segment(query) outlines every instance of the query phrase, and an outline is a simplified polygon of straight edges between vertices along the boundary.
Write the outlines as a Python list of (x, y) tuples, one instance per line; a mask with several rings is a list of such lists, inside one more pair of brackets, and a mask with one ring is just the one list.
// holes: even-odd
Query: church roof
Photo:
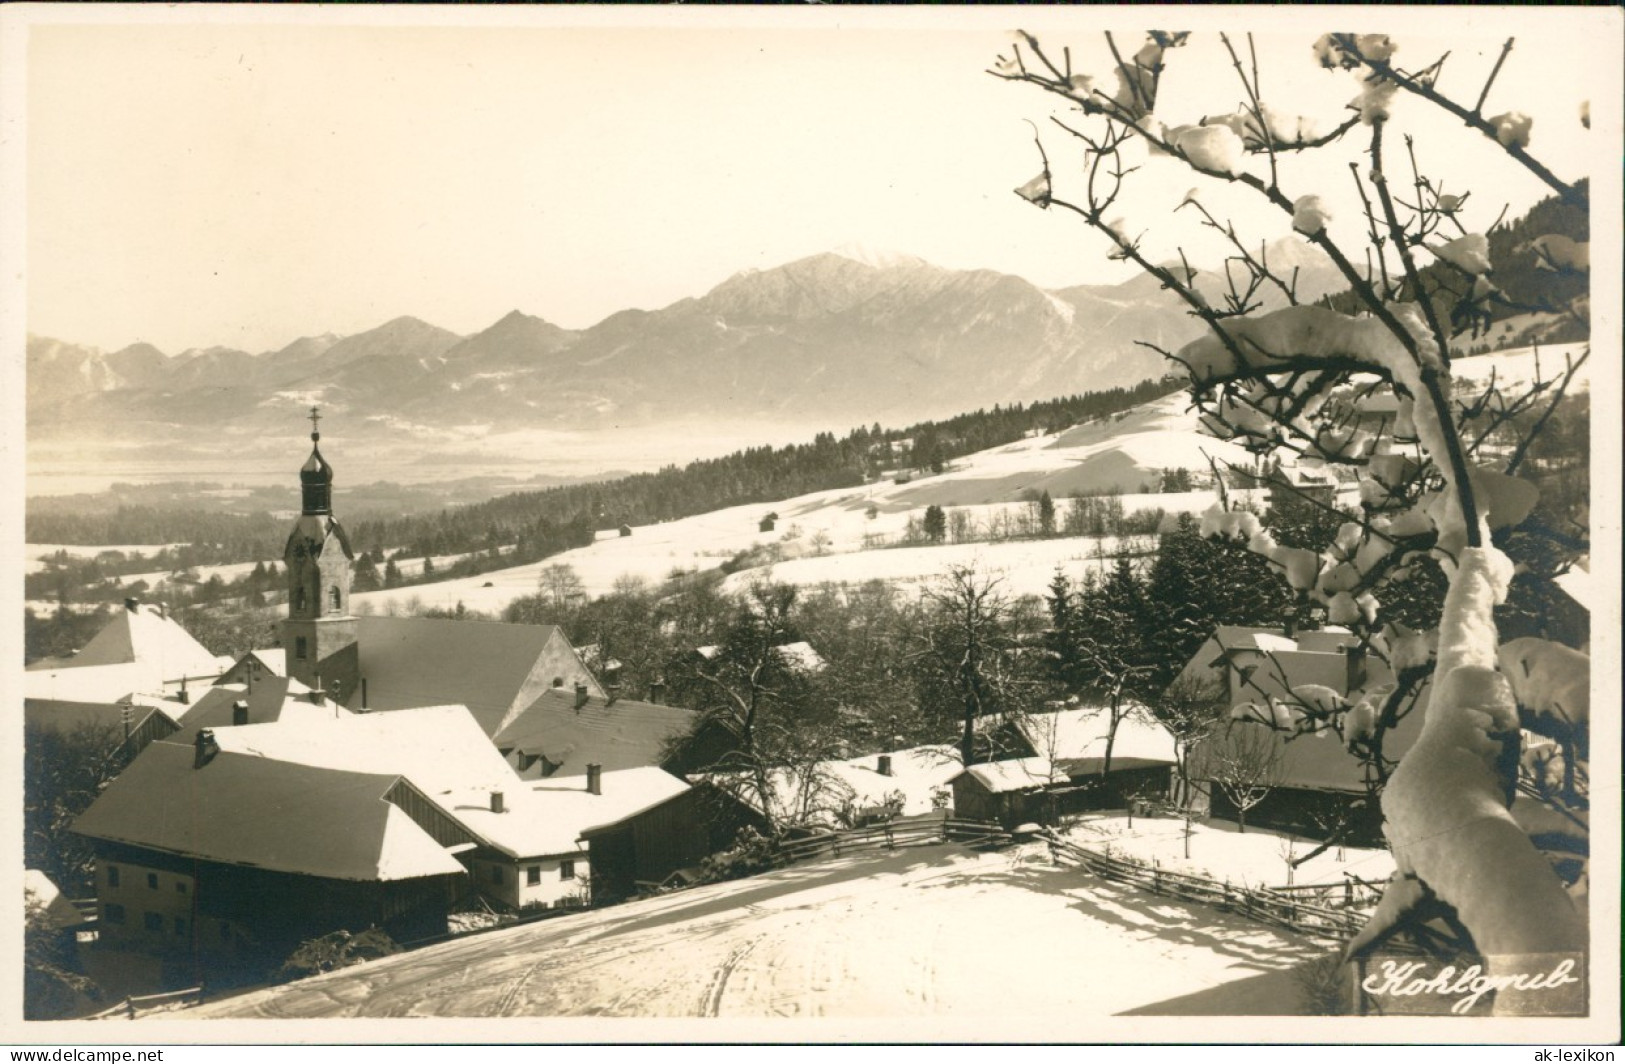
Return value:
[[(596, 686), (556, 626), (428, 618), (360, 617), (357, 628), (359, 675), (365, 680), (368, 710), (389, 710), (452, 704), (465, 705), (487, 735), (494, 733), (528, 690), (551, 683), (552, 676), (543, 676), (542, 656), (556, 637), (559, 652), (569, 656), (582, 679)], [(361, 690), (358, 683), (345, 699), (348, 706), (360, 708)], [(578, 677), (567, 672), (563, 678), (568, 684)]]
[(275, 871), (354, 881), (383, 881), (462, 873), (462, 866), (399, 808), (384, 800), (399, 776), (335, 770), (222, 751), (197, 768), (193, 745), (159, 741), (153, 744), (125, 770), (72, 826), (76, 834), (199, 859)]
[(667, 741), (690, 731), (699, 715), (692, 710), (619, 698), (612, 701), (590, 695), (578, 711), (574, 690), (551, 689), (526, 706), (491, 738), (497, 747), (544, 758), (558, 766), (555, 777), (581, 776), (590, 762), (601, 765), (605, 772), (660, 764)]

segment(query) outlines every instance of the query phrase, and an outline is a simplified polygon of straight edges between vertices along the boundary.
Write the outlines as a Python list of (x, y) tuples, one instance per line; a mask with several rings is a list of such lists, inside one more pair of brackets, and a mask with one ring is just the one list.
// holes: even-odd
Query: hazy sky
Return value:
[[(1125, 277), (1077, 220), (1035, 210), (1010, 193), (1038, 170), (1029, 117), (1059, 146), (1050, 98), (985, 74), (1017, 23), (1072, 45), (1078, 67), (1107, 71), (1099, 12), (755, 11), (397, 12), (328, 8), (302, 14), (317, 24), (285, 24), (285, 11), (188, 8), (133, 11), (146, 25), (32, 25), (26, 45), (27, 327), (30, 332), (111, 349), (142, 339), (169, 351), (218, 344), (264, 351), (308, 333), (356, 333), (406, 313), (467, 334), (515, 308), (578, 328), (628, 306), (653, 308), (705, 291), (741, 268), (770, 266), (851, 242), (910, 253), (947, 267), (1002, 269), (1048, 287)], [(1595, 63), (1612, 59), (1618, 42), (1588, 58), (1585, 39), (1551, 11), (1377, 11), (1364, 27), (1392, 31), (1409, 66), (1453, 48), (1442, 87), (1472, 100), (1508, 31), (1520, 39), (1485, 111), (1523, 110), (1535, 117), (1533, 149), (1565, 177), (1585, 172), (1588, 140), (1576, 117)], [(1356, 88), (1349, 74), (1317, 69), (1308, 43), (1349, 18), (1256, 9), (1247, 13), (1135, 12), (1110, 16), (1130, 52), (1147, 22), (1258, 32), (1267, 95), (1332, 126)], [(1171, 55), (1159, 114), (1169, 121), (1234, 110), (1242, 95), (1211, 30)], [(1194, 181), (1170, 160), (1152, 160), (1127, 213), (1163, 254), (1173, 249), (1167, 215)], [(1424, 165), (1469, 180), (1495, 157), (1490, 147), (1438, 123), (1421, 127)], [(1544, 191), (1533, 179), (1518, 176), (1474, 195), (1482, 226), (1508, 201), (1518, 213)], [(1343, 164), (1322, 172), (1289, 171), (1295, 191), (1353, 192)], [(1447, 16), (1454, 36), (1428, 39), (1415, 20)], [(379, 17), (460, 21), (434, 26), (355, 25)], [(1286, 218), (1266, 215), (1260, 235), (1286, 235)], [(1429, 157), (1430, 134), (1443, 128), (1452, 146)], [(530, 19), (597, 25), (481, 25)], [(1362, 227), (1350, 208), (1335, 225)]]

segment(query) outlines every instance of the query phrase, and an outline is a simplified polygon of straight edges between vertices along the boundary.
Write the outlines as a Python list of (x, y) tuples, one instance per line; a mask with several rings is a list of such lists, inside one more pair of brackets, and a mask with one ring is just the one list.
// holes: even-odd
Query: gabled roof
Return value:
[(348, 714), (333, 718), (331, 703), (326, 713), (299, 720), (217, 729), (213, 735), (224, 752), (328, 769), (401, 776), (438, 803), (443, 795), (478, 791), (488, 796), (491, 790), (512, 791), (522, 783), (463, 706), (428, 707), (385, 713)]
[(64, 668), (79, 668), (140, 662), (153, 666), (163, 681), (217, 676), (230, 663), (210, 653), (180, 625), (152, 606), (139, 605), (117, 611), (102, 629)]
[(84, 923), (85, 919), (68, 898), (64, 896), (58, 887), (42, 870), (26, 868), (23, 879), (25, 907), (38, 907), (46, 926), (58, 929), (76, 927)]
[(669, 739), (687, 733), (699, 717), (693, 710), (626, 699), (609, 700), (590, 696), (578, 711), (574, 691), (555, 688), (545, 693), (525, 707), (491, 739), (498, 748), (546, 758), (550, 763), (561, 766), (554, 775), (567, 776), (583, 775), (589, 762), (599, 764), (606, 772), (658, 764)]
[(283, 721), (326, 720), (337, 715), (347, 717), (350, 713), (329, 699), (324, 706), (311, 703), (308, 689), (297, 681), (282, 677), (268, 676), (251, 685), (237, 684), (216, 685), (206, 689), (202, 695), (180, 718), (181, 729), (174, 741), (190, 741), (200, 728), (221, 729), (235, 726), (233, 706), (237, 701), (246, 701), (249, 707), (248, 726)]
[(62, 733), (71, 732), (83, 728), (102, 728), (122, 735), (125, 711), (129, 710), (131, 731), (139, 729), (151, 716), (156, 715), (173, 724), (177, 724), (172, 715), (155, 706), (96, 702), (79, 702), (24, 698), (25, 725)]
[(240, 656), (227, 671), (231, 672), (251, 660), (259, 663), (265, 673), (272, 676), (283, 677), (287, 676), (286, 665), (286, 650), (280, 647), (251, 650)]
[(462, 873), (463, 867), (406, 814), (383, 798), (400, 777), (331, 770), (221, 751), (200, 767), (195, 767), (193, 745), (156, 742), (131, 764), (72, 826), (76, 834), (196, 859), (341, 880), (383, 881)]
[(602, 772), (599, 795), (589, 794), (581, 777), (562, 779), (557, 777), (504, 789), (505, 812), (492, 813), (487, 791), (453, 803), (440, 803), (452, 816), (494, 848), (516, 859), (578, 852), (577, 841), (584, 831), (627, 819), (690, 789), (688, 783), (654, 766)]
[[(549, 642), (557, 636), (559, 648), (573, 657), (573, 651), (556, 626), (423, 618), (363, 617), (358, 619), (359, 675), (366, 681), (367, 707), (371, 710), (389, 710), (453, 704), (465, 705), (488, 736), (497, 730), (522, 694)], [(344, 701), (350, 708), (360, 708), (361, 684), (357, 684)], [(596, 683), (576, 658), (580, 678), (597, 691)], [(579, 677), (565, 674), (567, 684)]]

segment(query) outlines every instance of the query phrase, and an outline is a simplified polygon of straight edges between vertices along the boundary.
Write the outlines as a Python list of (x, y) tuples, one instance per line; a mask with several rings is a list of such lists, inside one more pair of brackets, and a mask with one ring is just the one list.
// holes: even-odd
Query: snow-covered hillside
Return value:
[[(928, 846), (883, 856), (834, 859), (451, 942), (190, 1010), (186, 1018), (449, 1017), (716, 1017), (736, 1019), (874, 1018), (887, 1020), (884, 1038), (909, 1030), (907, 1020), (933, 1018), (926, 1037), (944, 1038), (957, 1022), (973, 1038), (1030, 1036), (1032, 1028), (1011, 1026), (1016, 1018), (1040, 1019), (1058, 1041), (1090, 1040), (1101, 1034), (1101, 1021), (1129, 1010), (1203, 1011), (1202, 994), (1221, 992), (1226, 1013), (1292, 1013), (1298, 1006), (1290, 969), (1327, 952), (1327, 946), (1229, 914), (1103, 881), (1075, 868), (1055, 868), (1040, 843), (1001, 853), (976, 854), (951, 846)], [(788, 1029), (758, 1028), (769, 1040), (790, 1033)]]
[[(881, 580), (904, 584), (926, 583), (954, 565), (975, 565), (980, 572), (1001, 577), (1010, 594), (1042, 594), (1058, 565), (1074, 576), (1122, 547), (1146, 549), (1152, 546), (1078, 537), (897, 547), (907, 525), (932, 504), (957, 512), (980, 530), (1030, 512), (1030, 500), (1046, 490), (1061, 508), (1069, 496), (1119, 493), (1126, 514), (1151, 509), (1199, 514), (1214, 502), (1213, 491), (1155, 494), (1164, 470), (1182, 468), (1200, 476), (1208, 471), (1210, 458), (1222, 464), (1251, 464), (1245, 449), (1202, 433), (1182, 391), (1112, 417), (1082, 423), (1056, 434), (1035, 436), (959, 459), (944, 474), (900, 476), (860, 487), (815, 493), (775, 503), (735, 507), (662, 524), (634, 528), (630, 537), (601, 532), (596, 542), (534, 563), (467, 578), (353, 596), (356, 609), (380, 612), (406, 609), (415, 601), (426, 607), (456, 607), (497, 614), (518, 597), (535, 593), (541, 569), (558, 563), (574, 568), (589, 595), (604, 595), (622, 576), (660, 582), (674, 573), (713, 569), (746, 552), (755, 552), (726, 585), (736, 590), (761, 577), (803, 585)], [(1454, 372), (1463, 380), (1486, 381), (1493, 375), (1504, 387), (1554, 374), (1586, 345), (1570, 344), (1458, 359)], [(772, 532), (759, 531), (759, 521), (771, 512), (779, 516)], [(1345, 502), (1355, 504), (1353, 485), (1347, 485)]]

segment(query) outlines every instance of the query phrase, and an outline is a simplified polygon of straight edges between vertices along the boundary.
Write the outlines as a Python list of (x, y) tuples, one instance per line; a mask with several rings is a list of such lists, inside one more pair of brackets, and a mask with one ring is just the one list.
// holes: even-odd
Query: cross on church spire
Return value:
[(319, 440), (319, 421), (321, 417), (318, 406), (312, 406), (308, 417), (312, 422), (313, 427), (312, 436), (313, 441)]

